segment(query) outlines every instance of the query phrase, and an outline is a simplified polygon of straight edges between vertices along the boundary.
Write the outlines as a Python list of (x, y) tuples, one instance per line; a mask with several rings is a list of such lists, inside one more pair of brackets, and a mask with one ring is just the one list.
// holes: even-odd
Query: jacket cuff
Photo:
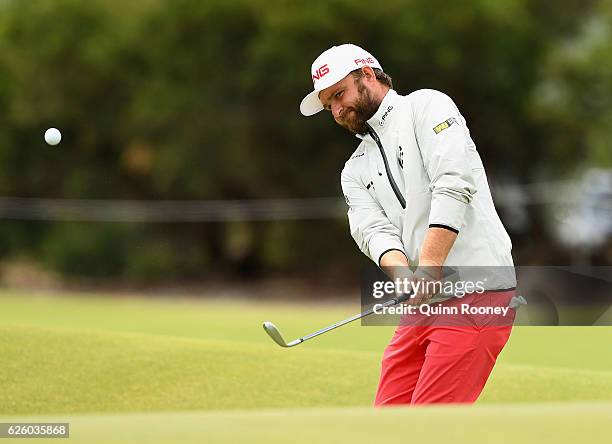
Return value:
[(380, 260), (383, 254), (391, 250), (397, 250), (401, 252), (405, 255), (404, 247), (402, 243), (399, 238), (386, 236), (382, 237), (374, 237), (370, 240), (369, 247), (370, 258), (380, 267)]
[(429, 225), (443, 225), (459, 232), (463, 224), (464, 219), (468, 204), (452, 197), (446, 194), (434, 194), (432, 198), (429, 219)]

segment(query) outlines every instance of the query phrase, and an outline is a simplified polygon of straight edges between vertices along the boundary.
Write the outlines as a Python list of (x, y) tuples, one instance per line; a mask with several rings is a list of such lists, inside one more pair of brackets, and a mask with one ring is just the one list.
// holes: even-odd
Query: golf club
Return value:
[[(277, 327), (271, 321), (265, 321), (263, 324), (263, 328), (273, 341), (282, 347), (293, 347), (313, 338), (332, 330), (354, 321), (370, 315), (374, 313), (374, 308), (372, 307), (366, 311), (341, 321), (310, 334), (307, 335), (294, 340), (288, 343), (285, 341)], [(389, 300), (380, 305), (382, 307), (387, 307), (396, 305), (409, 299), (412, 293), (406, 293)]]

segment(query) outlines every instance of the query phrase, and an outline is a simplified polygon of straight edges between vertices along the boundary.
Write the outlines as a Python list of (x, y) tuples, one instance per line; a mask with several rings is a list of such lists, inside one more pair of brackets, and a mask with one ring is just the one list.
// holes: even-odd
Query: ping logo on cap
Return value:
[(362, 65), (374, 64), (375, 62), (373, 58), (371, 57), (366, 57), (368, 58), (355, 59), (354, 61), (357, 66)]
[(327, 64), (324, 64), (316, 70), (315, 71), (312, 75), (313, 82), (315, 82), (330, 72), (330, 70)]

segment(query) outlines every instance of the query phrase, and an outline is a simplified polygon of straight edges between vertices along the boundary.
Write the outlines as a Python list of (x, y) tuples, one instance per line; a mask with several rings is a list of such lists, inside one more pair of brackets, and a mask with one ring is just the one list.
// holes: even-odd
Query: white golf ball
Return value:
[(50, 128), (45, 131), (44, 138), (47, 144), (54, 146), (60, 143), (61, 139), (61, 133), (58, 129), (54, 128)]

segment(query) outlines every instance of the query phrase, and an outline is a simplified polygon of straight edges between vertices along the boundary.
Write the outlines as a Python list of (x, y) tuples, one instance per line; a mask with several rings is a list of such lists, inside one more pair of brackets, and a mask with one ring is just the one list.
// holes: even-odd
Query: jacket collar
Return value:
[[(378, 109), (374, 114), (367, 122), (378, 134), (382, 134), (389, 125), (389, 122), (395, 111), (396, 105), (396, 99), (398, 95), (396, 91), (390, 89), (383, 99)], [(357, 138), (363, 139), (365, 135), (356, 134)]]

